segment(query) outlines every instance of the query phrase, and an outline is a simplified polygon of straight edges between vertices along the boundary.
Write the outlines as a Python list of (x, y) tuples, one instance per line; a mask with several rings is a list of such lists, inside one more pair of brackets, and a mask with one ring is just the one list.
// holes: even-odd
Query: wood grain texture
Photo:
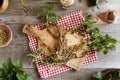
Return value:
[(25, 70), (28, 74), (32, 75), (33, 79), (36, 80), (93, 80), (93, 79), (92, 75), (96, 72), (104, 70), (105, 69), (97, 68), (91, 69), (85, 68), (84, 69), (80, 69), (82, 70), (78, 72), (76, 71), (70, 71), (60, 74), (57, 75), (48, 79), (41, 79), (39, 78), (37, 72), (36, 74), (36, 69), (25, 69)]
[[(20, 0), (10, 0), (10, 4), (8, 9), (7, 10), (7, 11), (2, 14), (0, 14), (0, 22), (3, 22), (9, 26), (12, 30), (13, 34), (13, 38), (11, 43), (7, 47), (1, 48), (0, 49), (0, 67), (4, 61), (9, 57), (11, 57), (13, 61), (17, 60), (18, 59), (22, 60), (24, 65), (23, 66), (23, 67), (27, 73), (31, 75), (34, 79), (35, 80), (41, 80), (37, 72), (36, 66), (33, 64), (34, 65), (29, 65), (29, 62), (31, 62), (31, 58), (27, 57), (27, 55), (30, 51), (29, 49), (27, 36), (21, 32), (23, 27), (26, 22), (24, 14), (22, 10), (22, 6), (21, 5)], [(91, 80), (89, 79), (94, 80), (90, 78), (92, 74), (96, 71), (102, 70), (105, 68), (120, 68), (119, 66), (120, 62), (120, 53), (119, 55), (120, 50), (120, 46), (118, 43), (116, 50), (117, 51), (110, 51), (108, 55), (103, 55), (100, 51), (98, 55), (99, 60), (95, 62), (88, 65), (83, 66), (83, 67), (80, 72), (74, 71), (69, 71), (65, 73), (60, 74), (49, 79), (42, 79), (45, 80)], [(96, 16), (98, 12), (102, 11), (102, 7), (104, 0), (101, 0), (101, 2), (99, 5), (100, 9), (99, 10), (95, 7), (89, 8), (86, 6), (86, 0), (76, 0), (75, 4), (67, 10), (63, 10), (60, 5), (59, 0), (25, 0), (26, 2), (26, 4), (30, 12), (30, 17), (31, 21), (35, 24), (39, 23), (39, 21), (37, 18), (38, 13), (40, 13), (39, 8), (39, 7), (47, 4), (48, 3), (52, 3), (54, 4), (57, 11), (56, 14), (59, 15), (63, 15), (74, 11), (81, 10), (82, 10), (84, 15), (91, 14), (95, 14)], [(106, 33), (119, 40), (120, 40), (120, 18), (119, 14), (117, 22), (114, 24), (109, 25), (101, 24), (97, 24), (94, 26), (99, 28), (103, 34), (107, 34)], [(106, 10), (107, 9), (114, 9), (118, 11), (120, 14), (120, 0), (109, 0), (109, 2), (108, 4), (104, 6), (104, 8), (107, 6)], [(113, 5), (110, 5), (111, 4)]]

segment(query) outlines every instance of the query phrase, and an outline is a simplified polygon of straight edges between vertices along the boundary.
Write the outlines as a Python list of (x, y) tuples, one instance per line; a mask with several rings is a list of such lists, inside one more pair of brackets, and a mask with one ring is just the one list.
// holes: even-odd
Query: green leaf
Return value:
[(48, 60), (50, 63), (54, 63), (55, 62), (55, 58), (52, 56), (51, 55), (48, 59)]
[(17, 75), (16, 75), (18, 80), (33, 80), (32, 77), (24, 73), (17, 73)]
[(19, 60), (18, 60), (13, 64), (10, 58), (8, 58), (3, 64), (2, 68), (0, 68), (0, 80), (33, 80), (29, 77), (31, 76), (28, 76), (25, 72), (21, 70), (22, 68), (22, 62)]
[(22, 73), (17, 73), (16, 75), (18, 80), (26, 80), (26, 76)]
[(4, 78), (0, 78), (0, 80), (4, 80)]
[(108, 53), (108, 49), (104, 48), (103, 49), (103, 53), (106, 54)]
[(39, 60), (42, 65), (43, 65), (47, 62), (46, 61), (45, 59), (41, 59)]
[(113, 49), (117, 48), (115, 47), (117, 42), (118, 41), (107, 34), (106, 35), (102, 35), (99, 29), (98, 28), (94, 28), (93, 25), (95, 23), (92, 19), (91, 16), (89, 16), (85, 18), (85, 20), (82, 25), (83, 28), (87, 29), (88, 33), (89, 34), (91, 38), (90, 41), (88, 39), (88, 43), (91, 43), (87, 45), (91, 47), (94, 47), (92, 48), (96, 51), (103, 51), (104, 54), (107, 54), (109, 49)]
[(26, 80), (33, 80), (31, 76), (27, 75), (27, 76)]
[(100, 80), (103, 80), (103, 73), (102, 72), (98, 72), (94, 74), (93, 77)]
[(110, 73), (109, 78), (108, 80), (112, 80), (112, 75)]
[(52, 4), (48, 4), (45, 6), (40, 8), (40, 12), (38, 16), (38, 20), (39, 18), (41, 22), (48, 23), (50, 22), (57, 23), (57, 20), (61, 17), (57, 16), (56, 17), (54, 5)]
[(6, 74), (4, 74), (4, 71), (1, 67), (0, 70), (0, 77), (2, 77)]
[(118, 71), (118, 78), (120, 78), (120, 71)]
[(34, 58), (36, 55), (34, 54), (28, 54), (27, 56)]
[(4, 70), (5, 73), (8, 73), (12, 70), (13, 66), (13, 65), (10, 58), (8, 58), (3, 64), (2, 66)]
[(38, 54), (42, 51), (41, 50), (37, 50), (33, 52), (30, 52), (27, 56), (34, 58), (37, 56), (35, 55), (40, 55)]
[(17, 60), (14, 64), (14, 66), (18, 68), (22, 68), (22, 62), (19, 60)]

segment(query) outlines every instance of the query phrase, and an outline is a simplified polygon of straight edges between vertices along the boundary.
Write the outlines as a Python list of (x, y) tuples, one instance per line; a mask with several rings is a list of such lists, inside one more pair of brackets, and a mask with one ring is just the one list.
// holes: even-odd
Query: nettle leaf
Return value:
[(17, 73), (16, 75), (18, 80), (26, 80), (26, 76), (22, 73)]
[(22, 68), (23, 64), (22, 63), (20, 60), (17, 60), (14, 64), (14, 66), (18, 68)]
[(4, 80), (4, 78), (0, 78), (0, 80)]
[(27, 75), (26, 80), (33, 80), (31, 76)]
[(101, 51), (105, 54), (107, 54), (109, 50), (109, 49), (113, 49), (117, 48), (115, 47), (117, 42), (118, 41), (107, 34), (106, 35), (102, 35), (99, 29), (100, 28), (95, 28), (94, 29), (93, 24), (96, 22), (92, 20), (91, 16), (87, 16), (85, 19), (85, 20), (81, 26), (86, 29), (87, 29), (88, 34), (91, 36), (90, 42), (88, 39), (88, 43), (91, 43), (87, 45), (91, 47), (94, 47), (92, 48), (96, 51)]
[(48, 59), (49, 62), (51, 63), (55, 63), (55, 60), (53, 56), (50, 56)]
[(120, 71), (118, 71), (118, 78), (120, 78)]
[(18, 80), (33, 80), (32, 77), (25, 73), (17, 73), (17, 75), (16, 75)]
[(0, 67), (0, 80), (31, 80), (33, 79), (29, 76), (23, 71), (22, 70), (22, 62), (19, 60), (18, 60), (13, 64), (10, 58), (8, 58), (3, 64), (1, 69)]
[(52, 22), (57, 23), (57, 20), (61, 18), (55, 14), (55, 9), (54, 5), (50, 3), (50, 4), (45, 5), (47, 6), (40, 7), (40, 13), (38, 15), (38, 19), (42, 22), (47, 23)]
[(5, 76), (4, 69), (0, 68), (0, 78), (4, 76), (4, 74)]
[(8, 58), (4, 63), (2, 66), (4, 70), (5, 73), (8, 73), (12, 70), (13, 66), (12, 62), (10, 58)]
[(104, 48), (103, 49), (103, 53), (106, 54), (108, 53), (108, 49)]
[(98, 72), (94, 74), (93, 77), (97, 79), (102, 80), (104, 75), (103, 74), (102, 72)]
[(109, 78), (108, 80), (112, 80), (112, 75), (110, 73)]

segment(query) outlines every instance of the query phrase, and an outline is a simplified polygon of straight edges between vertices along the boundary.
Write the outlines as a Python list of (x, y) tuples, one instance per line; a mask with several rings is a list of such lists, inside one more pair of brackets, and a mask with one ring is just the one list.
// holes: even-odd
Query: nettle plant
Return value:
[(0, 69), (0, 80), (32, 80), (31, 76), (30, 76), (23, 71), (22, 66), (23, 66), (21, 61), (19, 60), (15, 61), (17, 62), (12, 63), (11, 59), (9, 57), (3, 64), (1, 68)]

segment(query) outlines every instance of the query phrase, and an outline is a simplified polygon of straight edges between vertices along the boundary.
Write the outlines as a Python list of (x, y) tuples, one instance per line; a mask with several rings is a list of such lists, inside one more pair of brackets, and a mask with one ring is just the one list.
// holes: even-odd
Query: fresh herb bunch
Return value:
[(110, 72), (107, 74), (103, 72), (98, 72), (93, 75), (93, 77), (99, 80), (120, 80), (120, 70), (117, 70)]
[(40, 13), (38, 15), (38, 19), (42, 22), (47, 23), (52, 22), (57, 23), (57, 20), (61, 17), (57, 16), (56, 17), (54, 5), (52, 4), (48, 4), (48, 5), (41, 7), (40, 8)]
[(88, 31), (88, 33), (91, 37), (89, 42), (88, 40), (88, 46), (90, 46), (94, 48), (94, 50), (99, 51), (103, 51), (104, 54), (107, 54), (110, 48), (111, 49), (115, 49), (115, 47), (117, 42), (118, 41), (107, 34), (106, 35), (102, 35), (98, 28), (94, 28), (93, 25), (95, 22), (95, 20), (94, 22), (90, 16), (89, 15), (86, 19), (85, 17), (85, 20), (83, 24), (82, 23), (83, 28), (87, 29)]
[(19, 60), (18, 60), (14, 63), (13, 64), (10, 58), (8, 58), (3, 64), (1, 69), (0, 67), (0, 80), (32, 80), (32, 78), (22, 70), (22, 62)]

